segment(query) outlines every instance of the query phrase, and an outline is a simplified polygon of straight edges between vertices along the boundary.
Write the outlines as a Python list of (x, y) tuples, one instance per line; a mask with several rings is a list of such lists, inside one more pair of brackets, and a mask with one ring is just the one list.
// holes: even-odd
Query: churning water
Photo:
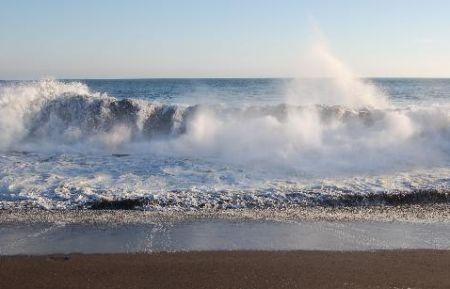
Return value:
[(295, 204), (310, 205), (325, 205), (448, 201), (450, 186), (450, 79), (356, 79), (334, 62), (339, 78), (313, 79), (187, 79), (43, 81), (28, 82), (0, 81), (0, 207), (88, 208), (111, 203), (139, 208), (165, 210), (216, 208), (242, 208), (283, 207)]

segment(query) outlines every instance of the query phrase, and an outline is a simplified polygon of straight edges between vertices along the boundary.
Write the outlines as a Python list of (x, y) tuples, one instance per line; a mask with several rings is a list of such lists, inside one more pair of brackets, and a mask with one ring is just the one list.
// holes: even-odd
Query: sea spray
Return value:
[[(378, 88), (369, 82), (359, 78), (337, 57), (332, 52), (323, 37), (317, 37), (316, 41), (312, 43), (308, 52), (303, 59), (299, 62), (298, 67), (303, 70), (297, 72), (301, 77), (288, 82), (286, 86), (286, 102), (291, 104), (302, 105), (337, 105), (356, 108), (367, 107), (383, 109), (390, 107), (389, 98)], [(317, 75), (311, 78), (311, 74)]]

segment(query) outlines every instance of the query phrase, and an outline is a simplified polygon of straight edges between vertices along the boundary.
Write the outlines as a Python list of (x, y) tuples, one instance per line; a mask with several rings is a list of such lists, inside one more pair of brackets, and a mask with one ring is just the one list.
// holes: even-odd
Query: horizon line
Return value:
[[(189, 79), (193, 80), (210, 79), (281, 79), (331, 79), (334, 77), (298, 77), (288, 76), (284, 77), (268, 76), (252, 76), (222, 77), (211, 76), (206, 77), (49, 77), (33, 78), (11, 79), (0, 79), (0, 81), (39, 81), (52, 79), (57, 80), (176, 80)], [(435, 76), (437, 77), (429, 76), (365, 76), (361, 77), (355, 77), (355, 79), (450, 79), (450, 76)]]

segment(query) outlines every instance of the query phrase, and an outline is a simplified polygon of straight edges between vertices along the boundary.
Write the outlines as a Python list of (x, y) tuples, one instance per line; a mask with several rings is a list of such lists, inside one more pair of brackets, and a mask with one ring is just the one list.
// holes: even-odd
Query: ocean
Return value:
[(0, 209), (40, 208), (56, 210), (103, 209), (126, 209), (168, 211), (193, 211), (273, 208), (280, 209), (296, 206), (353, 206), (437, 203), (450, 203), (450, 79), (151, 79), (0, 81)]

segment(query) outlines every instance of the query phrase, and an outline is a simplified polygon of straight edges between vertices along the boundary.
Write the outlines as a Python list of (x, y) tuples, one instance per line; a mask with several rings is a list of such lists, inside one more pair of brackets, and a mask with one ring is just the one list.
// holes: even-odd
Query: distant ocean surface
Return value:
[(117, 80), (49, 80), (36, 81), (0, 81), (0, 209), (40, 208), (53, 209), (125, 208), (151, 210), (187, 210), (256, 208), (283, 208), (295, 205), (310, 206), (348, 206), (414, 203), (450, 203), (450, 79), (161, 79)]

